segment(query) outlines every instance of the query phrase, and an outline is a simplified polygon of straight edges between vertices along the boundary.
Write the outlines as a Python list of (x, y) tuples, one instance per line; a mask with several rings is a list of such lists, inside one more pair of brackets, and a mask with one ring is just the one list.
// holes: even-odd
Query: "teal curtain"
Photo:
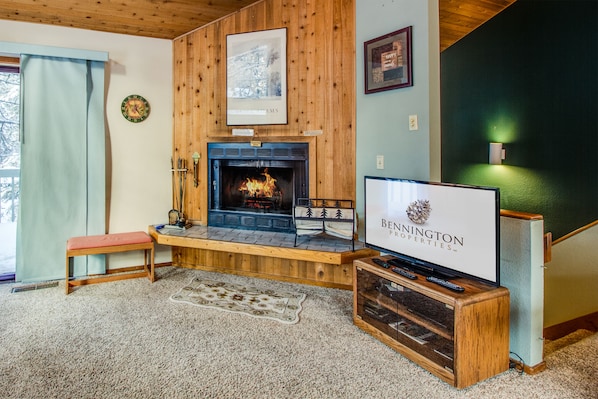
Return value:
[[(20, 202), (17, 231), (16, 281), (29, 282), (64, 278), (66, 241), (71, 236), (105, 234), (105, 169), (104, 86), (104, 62), (43, 56), (21, 55), (21, 155)], [(105, 273), (105, 256), (98, 255), (76, 258), (74, 275)]]

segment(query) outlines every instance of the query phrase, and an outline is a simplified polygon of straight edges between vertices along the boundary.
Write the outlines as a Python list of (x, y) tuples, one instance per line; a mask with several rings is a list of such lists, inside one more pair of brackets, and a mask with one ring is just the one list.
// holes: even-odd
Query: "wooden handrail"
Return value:
[(561, 237), (554, 241), (553, 240), (553, 244), (556, 244), (563, 241), (588, 229), (597, 225), (598, 225), (598, 220), (592, 222), (587, 225), (581, 227)]
[[(525, 220), (543, 220), (543, 215), (501, 209), (500, 212), (500, 216), (508, 217), (513, 218)], [(544, 264), (551, 262), (552, 252), (552, 234), (553, 233), (549, 232), (544, 235), (543, 239), (544, 253)]]
[(539, 214), (535, 214), (523, 212), (514, 211), (501, 209), (500, 212), (500, 216), (502, 216), (521, 219), (528, 220), (543, 220), (543, 216)]
[(552, 257), (552, 247), (553, 243), (552, 238), (552, 234), (553, 233), (549, 232), (545, 234), (544, 235), (544, 264), (548, 263), (551, 261)]
[[(551, 232), (544, 234), (544, 262), (547, 263), (551, 261), (551, 254), (552, 246), (597, 225), (598, 225), (598, 220), (593, 222), (579, 228), (553, 241)], [(527, 220), (543, 220), (543, 215), (508, 210), (500, 209), (500, 216), (522, 219)]]

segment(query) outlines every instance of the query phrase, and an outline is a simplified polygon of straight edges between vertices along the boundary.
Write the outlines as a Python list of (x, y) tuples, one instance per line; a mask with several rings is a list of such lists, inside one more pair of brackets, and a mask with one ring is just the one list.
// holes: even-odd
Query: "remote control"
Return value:
[(378, 258), (373, 258), (372, 261), (378, 265), (382, 267), (387, 269), (390, 267), (388, 263), (382, 259)]
[(430, 276), (426, 278), (427, 281), (432, 282), (449, 289), (456, 292), (463, 292), (464, 288), (458, 285), (453, 283), (433, 276)]
[(392, 267), (394, 268), (390, 269), (394, 272), (410, 279), (413, 280), (417, 279), (417, 276), (414, 274), (404, 269), (396, 267)]

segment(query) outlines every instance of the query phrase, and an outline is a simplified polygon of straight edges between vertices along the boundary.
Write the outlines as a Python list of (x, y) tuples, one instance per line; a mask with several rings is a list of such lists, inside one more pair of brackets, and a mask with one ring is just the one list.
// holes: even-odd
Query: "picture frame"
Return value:
[(287, 79), (286, 28), (227, 35), (226, 41), (227, 101), (227, 126), (254, 125), (287, 124)]
[(369, 94), (389, 90), (413, 86), (412, 59), (412, 25), (376, 38), (364, 42), (365, 84), (365, 94)]

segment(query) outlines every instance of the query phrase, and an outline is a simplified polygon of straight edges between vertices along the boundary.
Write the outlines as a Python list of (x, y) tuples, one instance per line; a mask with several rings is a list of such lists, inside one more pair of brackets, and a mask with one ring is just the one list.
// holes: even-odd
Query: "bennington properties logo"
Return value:
[(430, 205), (429, 200), (423, 200), (419, 199), (413, 202), (406, 208), (406, 213), (409, 219), (413, 222), (417, 224), (424, 224), (428, 219), (432, 210)]
[(387, 219), (381, 219), (381, 227), (388, 230), (388, 235), (398, 239), (413, 241), (419, 244), (441, 249), (452, 251), (457, 251), (464, 246), (464, 237), (455, 235), (448, 233), (425, 228), (424, 226), (431, 216), (432, 208), (429, 200), (418, 199), (410, 203), (405, 211), (408, 218), (413, 224), (400, 222)]

